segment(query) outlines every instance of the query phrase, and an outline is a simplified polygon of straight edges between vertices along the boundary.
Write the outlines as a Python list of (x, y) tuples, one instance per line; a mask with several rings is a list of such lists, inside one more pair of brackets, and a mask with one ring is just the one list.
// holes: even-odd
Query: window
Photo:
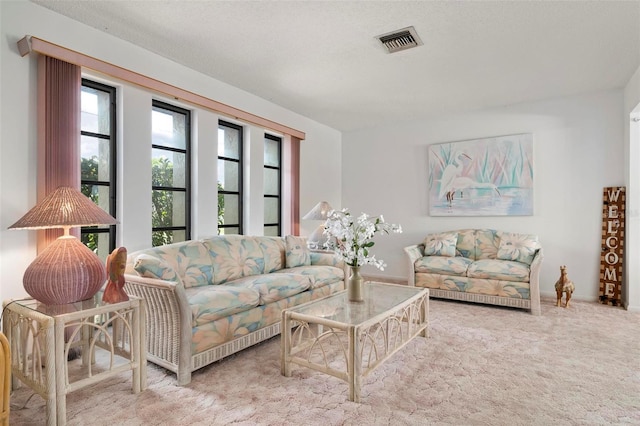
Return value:
[(152, 113), (152, 246), (156, 246), (183, 241), (190, 240), (190, 111), (158, 101), (153, 100)]
[(280, 236), (281, 232), (281, 151), (282, 139), (278, 137), (266, 134), (264, 142), (264, 235), (273, 236)]
[[(81, 192), (114, 217), (116, 217), (116, 105), (115, 100), (116, 88), (88, 80), (83, 78), (81, 90)], [(115, 225), (98, 227), (81, 227), (81, 240), (104, 261), (116, 245), (116, 229)]]
[(219, 121), (218, 136), (218, 233), (222, 235), (229, 234), (243, 234), (243, 162), (243, 136), (242, 127), (225, 121)]

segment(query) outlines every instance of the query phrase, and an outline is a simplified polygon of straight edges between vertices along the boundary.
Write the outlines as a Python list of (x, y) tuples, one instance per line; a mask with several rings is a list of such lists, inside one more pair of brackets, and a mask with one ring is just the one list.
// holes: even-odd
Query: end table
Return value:
[[(66, 425), (66, 394), (126, 371), (132, 370), (133, 393), (146, 389), (146, 346), (144, 318), (144, 300), (130, 295), (130, 300), (113, 304), (102, 303), (100, 292), (91, 299), (66, 305), (46, 305), (33, 299), (8, 300), (4, 302), (3, 331), (9, 341), (11, 352), (12, 386), (17, 387), (20, 381), (28, 386), (46, 400), (48, 425)], [(81, 367), (72, 369), (67, 361), (69, 353), (73, 348), (81, 348)], [(108, 362), (96, 364), (96, 353), (106, 351)]]

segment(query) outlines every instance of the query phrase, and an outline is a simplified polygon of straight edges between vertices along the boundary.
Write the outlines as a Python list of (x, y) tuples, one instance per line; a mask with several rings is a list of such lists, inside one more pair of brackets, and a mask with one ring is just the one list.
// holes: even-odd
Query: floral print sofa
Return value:
[(404, 248), (409, 260), (409, 285), (429, 288), (431, 297), (453, 299), (529, 309), (532, 314), (540, 316), (539, 272), (543, 258), (543, 251), (536, 235), (510, 233), (487, 229), (466, 229), (427, 235), (423, 243)]
[(316, 252), (307, 250), (306, 239), (299, 237), (260, 237), (229, 235), (172, 244), (129, 253), (125, 275), (125, 290), (129, 293), (144, 298), (146, 307), (146, 332), (148, 360), (176, 373), (179, 385), (190, 383), (192, 372), (235, 352), (279, 334), (282, 310), (344, 289), (344, 266), (332, 252)]

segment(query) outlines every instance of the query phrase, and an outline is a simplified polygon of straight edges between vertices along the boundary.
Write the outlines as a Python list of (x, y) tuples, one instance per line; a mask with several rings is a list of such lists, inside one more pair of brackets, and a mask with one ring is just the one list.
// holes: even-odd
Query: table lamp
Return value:
[[(306, 220), (321, 220), (326, 221), (328, 215), (333, 209), (329, 203), (325, 201), (321, 201), (310, 211), (302, 218)], [(327, 239), (323, 234), (324, 230), (324, 224), (320, 224), (308, 238), (308, 243), (311, 248), (321, 248)]]
[(35, 299), (45, 304), (56, 305), (71, 303), (91, 298), (105, 284), (106, 274), (104, 265), (95, 253), (74, 236), (69, 235), (69, 228), (83, 226), (114, 225), (116, 220), (78, 190), (70, 187), (60, 187), (47, 196), (8, 229), (39, 229), (62, 228), (64, 233), (37, 256), (24, 273), (23, 284), (27, 293)]

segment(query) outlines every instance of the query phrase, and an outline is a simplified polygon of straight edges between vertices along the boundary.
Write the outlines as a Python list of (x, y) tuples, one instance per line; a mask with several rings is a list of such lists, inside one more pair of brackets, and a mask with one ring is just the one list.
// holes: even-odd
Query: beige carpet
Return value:
[[(182, 387), (175, 386), (175, 375), (149, 363), (148, 390), (138, 395), (131, 394), (130, 373), (73, 393), (67, 397), (68, 424), (73, 425), (330, 425), (355, 424), (364, 425), (575, 425), (640, 424), (640, 314), (627, 312), (619, 308), (577, 301), (568, 309), (556, 308), (552, 300), (543, 300), (542, 317), (534, 317), (524, 311), (444, 301), (431, 300), (431, 335), (430, 339), (417, 338), (365, 379), (360, 404), (347, 401), (347, 384), (335, 378), (294, 365), (292, 378), (280, 376), (280, 341), (277, 337), (196, 372), (190, 385)], [(27, 402), (31, 392), (23, 386), (12, 395), (11, 425), (45, 425), (44, 401), (37, 394)]]

